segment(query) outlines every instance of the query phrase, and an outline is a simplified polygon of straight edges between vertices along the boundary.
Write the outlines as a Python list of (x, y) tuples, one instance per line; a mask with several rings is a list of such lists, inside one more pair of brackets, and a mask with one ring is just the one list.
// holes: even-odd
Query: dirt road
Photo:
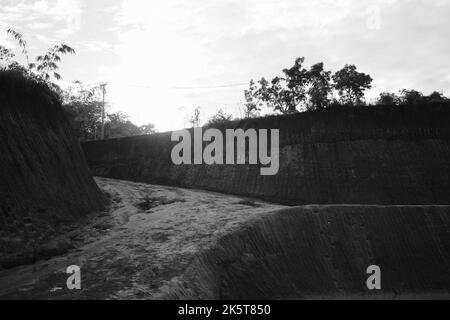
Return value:
[[(97, 183), (111, 197), (111, 207), (108, 211), (94, 215), (83, 225), (61, 236), (60, 240), (66, 243), (70, 243), (72, 248), (62, 255), (45, 261), (0, 272), (0, 298), (75, 299), (128, 299), (133, 298), (152, 299), (164, 297), (170, 287), (178, 282), (184, 271), (198, 253), (210, 247), (221, 236), (234, 230), (245, 222), (285, 207), (253, 200), (203, 191), (189, 190), (101, 178), (96, 178)], [(71, 291), (67, 289), (66, 282), (68, 276), (65, 272), (69, 265), (77, 265), (81, 267), (82, 289)]]

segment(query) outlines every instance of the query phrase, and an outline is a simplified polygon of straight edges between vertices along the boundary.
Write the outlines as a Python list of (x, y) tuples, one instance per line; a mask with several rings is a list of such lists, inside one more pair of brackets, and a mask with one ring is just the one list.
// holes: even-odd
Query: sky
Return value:
[(245, 90), (250, 79), (271, 78), (281, 74), (282, 69), (292, 66), (296, 57), (305, 57), (305, 67), (324, 61), (325, 68), (334, 72), (348, 63), (357, 65), (359, 71), (370, 74), (374, 80), (372, 89), (365, 95), (369, 101), (383, 91), (395, 92), (403, 88), (414, 88), (427, 94), (436, 89), (450, 96), (450, 0), (213, 0), (0, 0), (0, 43), (14, 50), (16, 44), (5, 33), (9, 27), (21, 32), (27, 40), (31, 56), (37, 56), (54, 44), (64, 42), (76, 49), (77, 55), (64, 57), (60, 65), (60, 72), (64, 79), (63, 86), (77, 80), (93, 86), (101, 82), (107, 82), (107, 99), (111, 112), (121, 111), (129, 115), (132, 121), (139, 125), (153, 123), (160, 132), (187, 127), (187, 119), (199, 105), (203, 123), (219, 109), (241, 117)]

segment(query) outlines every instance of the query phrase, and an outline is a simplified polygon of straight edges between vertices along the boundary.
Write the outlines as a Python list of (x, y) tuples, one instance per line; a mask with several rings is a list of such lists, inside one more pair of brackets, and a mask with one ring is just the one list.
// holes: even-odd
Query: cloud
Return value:
[[(108, 98), (116, 108), (124, 110), (138, 123), (155, 122), (160, 130), (177, 128), (183, 125), (185, 116), (181, 110), (191, 110), (197, 106), (202, 106), (202, 117), (206, 119), (219, 108), (236, 114), (237, 105), (242, 104), (244, 87), (203, 89), (203, 87), (246, 82), (263, 76), (270, 78), (280, 74), (282, 69), (291, 65), (296, 57), (306, 56), (306, 67), (322, 60), (328, 70), (335, 71), (350, 62), (374, 78), (373, 90), (367, 94), (370, 99), (381, 91), (395, 91), (403, 87), (414, 87), (425, 92), (449, 85), (450, 62), (447, 58), (450, 47), (448, 40), (450, 0), (282, 0), (228, 0), (214, 1), (192, 0), (167, 0), (158, 2), (145, 0), (41, 0), (37, 1), (19, 0), (1, 0), (3, 5), (0, 14), (0, 26), (17, 27), (18, 31), (29, 31), (41, 45), (54, 41), (66, 40), (77, 49), (76, 63), (69, 65), (66, 78), (83, 79), (89, 82), (110, 81)], [(186, 90), (173, 89), (178, 86), (199, 88)]]
[(31, 23), (29, 26), (30, 29), (37, 30), (48, 29), (52, 27), (52, 25), (51, 23), (37, 22), (35, 23)]
[(86, 41), (78, 43), (78, 48), (82, 50), (93, 52), (100, 52), (104, 53), (108, 50), (113, 50), (113, 45), (105, 41), (98, 41), (92, 40), (94, 41)]
[(19, 30), (28, 29), (34, 30), (47, 29), (55, 27), (61, 28), (61, 23), (65, 31), (60, 34), (61, 36), (74, 33), (80, 29), (83, 1), (81, 0), (40, 0), (36, 1), (22, 0), (2, 0), (2, 9), (0, 12), (0, 26), (3, 28), (14, 28)]

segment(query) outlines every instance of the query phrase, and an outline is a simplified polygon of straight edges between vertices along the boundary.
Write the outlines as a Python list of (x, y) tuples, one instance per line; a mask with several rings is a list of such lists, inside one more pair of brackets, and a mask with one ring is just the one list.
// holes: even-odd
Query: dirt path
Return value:
[[(209, 192), (166, 187), (101, 178), (96, 178), (98, 185), (111, 196), (112, 205), (109, 211), (94, 217), (84, 226), (64, 236), (76, 244), (74, 248), (63, 255), (45, 261), (0, 272), (0, 298), (76, 299), (107, 299), (160, 298), (165, 292), (169, 284), (176, 283), (196, 254), (211, 246), (220, 236), (233, 230), (252, 219), (285, 207), (259, 201)], [(81, 266), (82, 290), (69, 291), (66, 287), (66, 268), (71, 265)]]

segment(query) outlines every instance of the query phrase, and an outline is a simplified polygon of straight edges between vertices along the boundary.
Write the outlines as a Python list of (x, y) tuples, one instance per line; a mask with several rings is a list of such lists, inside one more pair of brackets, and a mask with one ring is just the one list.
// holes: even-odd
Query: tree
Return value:
[(140, 134), (143, 135), (148, 135), (156, 133), (157, 131), (154, 124), (147, 124), (139, 127)]
[(398, 105), (400, 101), (400, 97), (395, 94), (396, 93), (382, 92), (379, 96), (379, 97), (376, 104), (379, 105), (389, 105), (391, 106)]
[(324, 71), (324, 64), (321, 62), (313, 65), (308, 72), (308, 78), (310, 86), (307, 92), (309, 99), (309, 104), (306, 108), (310, 110), (321, 109), (327, 107), (330, 101), (328, 96), (331, 94), (332, 88), (330, 81), (331, 79), (331, 71)]
[(8, 29), (7, 34), (13, 37), (17, 42), (22, 53), (26, 60), (26, 65), (24, 66), (13, 59), (15, 56), (10, 50), (0, 46), (0, 59), (7, 69), (12, 69), (20, 71), (27, 75), (44, 81), (48, 83), (53, 79), (59, 80), (63, 77), (56, 71), (59, 69), (58, 63), (61, 62), (61, 55), (66, 54), (75, 54), (75, 50), (66, 44), (59, 44), (52, 47), (43, 55), (37, 56), (35, 63), (31, 63), (29, 57), (27, 43), (24, 39), (23, 35), (12, 29)]
[(140, 129), (129, 120), (129, 117), (122, 112), (108, 114), (108, 120), (105, 126), (106, 135), (104, 135), (108, 138), (116, 138), (123, 137), (140, 135), (141, 133)]
[(154, 124), (147, 124), (139, 127), (129, 120), (128, 116), (122, 112), (117, 112), (115, 113), (108, 114), (108, 120), (105, 126), (106, 138), (118, 138), (123, 137), (143, 135), (147, 135), (152, 134), (156, 132)]
[(91, 140), (95, 140), (100, 136), (102, 115), (101, 94), (99, 87), (87, 87), (78, 81), (73, 85), (63, 92), (62, 96), (63, 108), (78, 137), (82, 141)]
[(257, 99), (257, 93), (258, 89), (254, 81), (255, 80), (250, 80), (249, 89), (244, 91), (245, 102), (244, 107), (244, 114), (245, 118), (250, 118), (256, 116), (259, 111), (261, 110), (260, 107), (261, 103), (260, 99)]
[(27, 43), (24, 39), (22, 34), (19, 33), (12, 29), (8, 29), (7, 32), (7, 34), (11, 35), (17, 41), (19, 46), (21, 49), (21, 53), (24, 55), (27, 62), (27, 63), (26, 67), (29, 71), (33, 69), (35, 65), (31, 63), (30, 63), (28, 54)]
[[(102, 95), (101, 88), (97, 86), (93, 87), (87, 87), (81, 81), (76, 81), (74, 85), (65, 90), (62, 94), (63, 109), (79, 140), (84, 141), (95, 140), (99, 139), (102, 128)], [(156, 132), (154, 124), (147, 124), (139, 127), (132, 123), (127, 115), (122, 112), (111, 113), (107, 117), (107, 121), (105, 125), (105, 137), (110, 138), (115, 138), (136, 135), (145, 135), (152, 134)]]
[(11, 50), (1, 45), (0, 46), (0, 67), (4, 68), (8, 68), (11, 64), (13, 59), (14, 59), (15, 55)]
[(193, 114), (188, 120), (189, 125), (193, 128), (200, 127), (200, 107), (196, 107), (198, 108), (195, 108)]
[(403, 104), (415, 104), (423, 102), (423, 98), (424, 98), (422, 93), (416, 90), (412, 89), (412, 90), (411, 90), (404, 89), (400, 90), (400, 103)]
[(296, 59), (294, 64), (291, 68), (282, 70), (286, 77), (277, 79), (285, 82), (287, 88), (281, 96), (285, 102), (285, 106), (284, 110), (290, 112), (295, 111), (300, 104), (305, 101), (306, 97), (306, 86), (309, 82), (309, 75), (307, 70), (303, 66), (305, 58), (301, 57)]
[(223, 123), (232, 121), (232, 117), (233, 118), (231, 114), (228, 114), (221, 109), (219, 109), (216, 114), (213, 115), (208, 121), (206, 125), (207, 126), (212, 126)]
[(446, 96), (442, 95), (444, 94), (437, 91), (435, 91), (430, 94), (430, 95), (426, 97), (426, 100), (430, 102), (444, 102), (449, 100)]
[(371, 89), (371, 84), (373, 80), (370, 76), (364, 73), (358, 72), (355, 65), (345, 65), (342, 69), (338, 71), (333, 75), (334, 87), (338, 92), (340, 99), (341, 103), (352, 105), (357, 105), (363, 103), (364, 93), (365, 89)]
[(295, 112), (300, 105), (306, 101), (306, 87), (309, 81), (308, 76), (308, 71), (303, 68), (304, 58), (296, 58), (294, 65), (290, 69), (283, 69), (284, 77), (275, 77), (270, 82), (264, 78), (261, 78), (256, 85), (253, 79), (250, 83), (249, 89), (245, 91), (246, 105), (248, 110), (254, 111), (258, 111), (260, 106), (264, 105), (276, 111), (283, 113), (288, 113)]
[(61, 80), (62, 78), (60, 74), (56, 72), (59, 68), (57, 64), (61, 61), (61, 54), (75, 54), (74, 49), (64, 44), (60, 44), (54, 46), (48, 50), (45, 54), (37, 57), (36, 60), (38, 64), (36, 68), (42, 78), (48, 81), (53, 77), (57, 80)]

